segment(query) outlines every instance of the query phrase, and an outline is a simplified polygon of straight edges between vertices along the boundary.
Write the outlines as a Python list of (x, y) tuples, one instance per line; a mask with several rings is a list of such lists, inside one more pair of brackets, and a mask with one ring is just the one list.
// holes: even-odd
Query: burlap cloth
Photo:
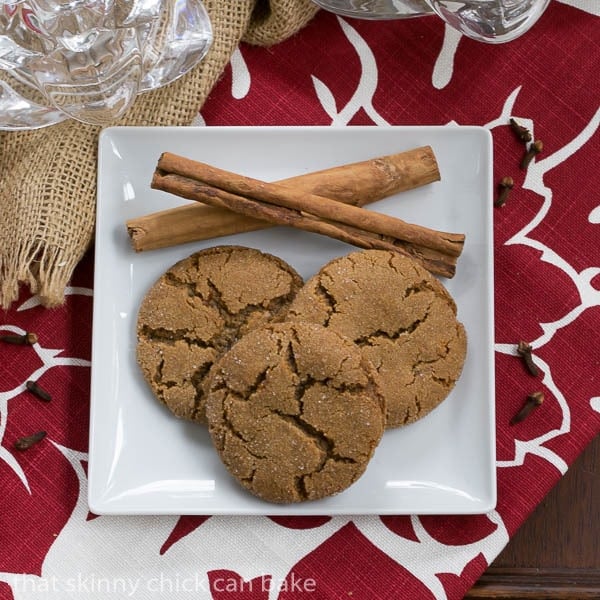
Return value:
[[(65, 289), (74, 269), (92, 242), (95, 219), (98, 128), (71, 121), (67, 121), (39, 131), (0, 133), (0, 305), (6, 309), (18, 297), (20, 285), (25, 284), (39, 295), (44, 306), (50, 307), (63, 303)], [(204, 0), (214, 29), (214, 42), (203, 62), (189, 74), (168, 87), (141, 96), (118, 125), (188, 125), (194, 118), (240, 42), (266, 46), (280, 42), (302, 28), (316, 13), (318, 7), (308, 0)]]

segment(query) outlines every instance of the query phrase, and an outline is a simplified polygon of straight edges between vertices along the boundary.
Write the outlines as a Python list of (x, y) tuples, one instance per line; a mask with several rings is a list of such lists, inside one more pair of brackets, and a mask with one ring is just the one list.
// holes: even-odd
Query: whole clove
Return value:
[(514, 132), (516, 136), (522, 143), (527, 144), (532, 140), (532, 136), (529, 130), (524, 126), (520, 124), (512, 117), (509, 122), (511, 130)]
[(498, 196), (494, 204), (497, 207), (501, 207), (505, 205), (507, 199), (510, 192), (514, 186), (514, 182), (512, 177), (508, 176), (502, 178), (499, 184), (498, 183), (499, 192)]
[(40, 386), (37, 382), (32, 380), (28, 380), (25, 385), (27, 390), (28, 390), (37, 397), (41, 400), (46, 402), (50, 402), (52, 398), (50, 394)]
[(34, 434), (17, 439), (14, 444), (15, 449), (22, 451), (26, 450), (30, 448), (38, 443), (47, 436), (46, 431), (39, 431)]
[(526, 368), (530, 374), (537, 377), (539, 374), (539, 369), (535, 364), (533, 360), (533, 351), (531, 345), (526, 342), (521, 340), (517, 346), (517, 353), (522, 357), (524, 364)]
[(33, 345), (38, 342), (38, 338), (36, 334), (32, 332), (27, 332), (21, 335), (17, 334), (4, 334), (0, 335), (0, 341), (4, 343), (16, 345)]
[(524, 170), (527, 169), (533, 158), (543, 150), (543, 143), (541, 140), (537, 140), (531, 144), (525, 153), (522, 159), (520, 164), (520, 168)]
[(544, 395), (542, 391), (537, 391), (528, 395), (524, 404), (517, 414), (511, 419), (510, 424), (513, 425), (521, 422), (526, 419), (533, 410), (543, 404), (544, 399)]

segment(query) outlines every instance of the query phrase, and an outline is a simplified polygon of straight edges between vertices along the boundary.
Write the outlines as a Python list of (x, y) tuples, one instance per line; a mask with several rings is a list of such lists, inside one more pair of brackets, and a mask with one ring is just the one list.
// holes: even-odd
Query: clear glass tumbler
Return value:
[(312, 0), (322, 8), (342, 16), (366, 19), (388, 19), (409, 18), (436, 14), (448, 24), (472, 39), (488, 43), (504, 43), (517, 38), (532, 27), (545, 10), (550, 0)]

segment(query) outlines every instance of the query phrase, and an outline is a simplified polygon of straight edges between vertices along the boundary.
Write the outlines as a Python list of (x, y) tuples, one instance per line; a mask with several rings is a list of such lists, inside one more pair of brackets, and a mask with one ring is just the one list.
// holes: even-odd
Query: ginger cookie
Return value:
[(282, 318), (303, 281), (296, 271), (283, 260), (255, 249), (236, 246), (217, 246), (197, 252), (175, 264), (163, 274), (146, 294), (139, 310), (137, 324), (137, 359), (145, 379), (159, 401), (163, 403), (178, 417), (206, 423), (204, 407), (204, 382), (213, 364), (240, 336), (265, 323)]
[(387, 428), (409, 424), (425, 416), (445, 399), (461, 374), (466, 355), (467, 341), (465, 329), (457, 319), (456, 304), (442, 283), (416, 262), (392, 251), (376, 250), (363, 250), (332, 260), (307, 282), (291, 304), (287, 320), (315, 322), (340, 333), (357, 343), (366, 358), (371, 361), (378, 373), (387, 408)]
[(326, 497), (346, 489), (362, 475), (385, 429), (385, 406), (373, 367), (351, 341), (329, 329), (309, 323), (276, 323), (256, 329), (242, 338), (216, 363), (211, 375), (206, 410), (210, 433), (217, 451), (228, 470), (243, 487), (264, 500), (279, 503), (294, 503)]

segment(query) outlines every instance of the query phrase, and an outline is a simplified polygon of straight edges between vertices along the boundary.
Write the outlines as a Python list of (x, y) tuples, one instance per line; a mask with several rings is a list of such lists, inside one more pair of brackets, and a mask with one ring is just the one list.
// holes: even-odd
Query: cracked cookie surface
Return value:
[(197, 252), (173, 265), (161, 276), (147, 293), (140, 306), (137, 322), (137, 359), (145, 378), (157, 399), (164, 404), (178, 417), (205, 423), (205, 383), (213, 363), (245, 333), (270, 321), (281, 319), (303, 281), (296, 271), (282, 259), (251, 248), (236, 246), (217, 246)]
[(373, 367), (351, 341), (324, 327), (306, 323), (276, 323), (256, 329), (242, 338), (216, 363), (211, 375), (206, 410), (210, 433), (217, 451), (228, 470), (241, 485), (264, 500), (279, 503), (299, 502), (326, 497), (344, 490), (361, 476), (382, 436), (385, 426), (385, 405)]
[(393, 252), (378, 250), (363, 250), (332, 260), (307, 282), (291, 304), (287, 320), (317, 323), (338, 332), (354, 341), (377, 370), (387, 407), (387, 428), (406, 425), (425, 416), (446, 398), (461, 374), (466, 355), (467, 341), (465, 329), (456, 317), (456, 304), (447, 290), (436, 278), (414, 261)]

